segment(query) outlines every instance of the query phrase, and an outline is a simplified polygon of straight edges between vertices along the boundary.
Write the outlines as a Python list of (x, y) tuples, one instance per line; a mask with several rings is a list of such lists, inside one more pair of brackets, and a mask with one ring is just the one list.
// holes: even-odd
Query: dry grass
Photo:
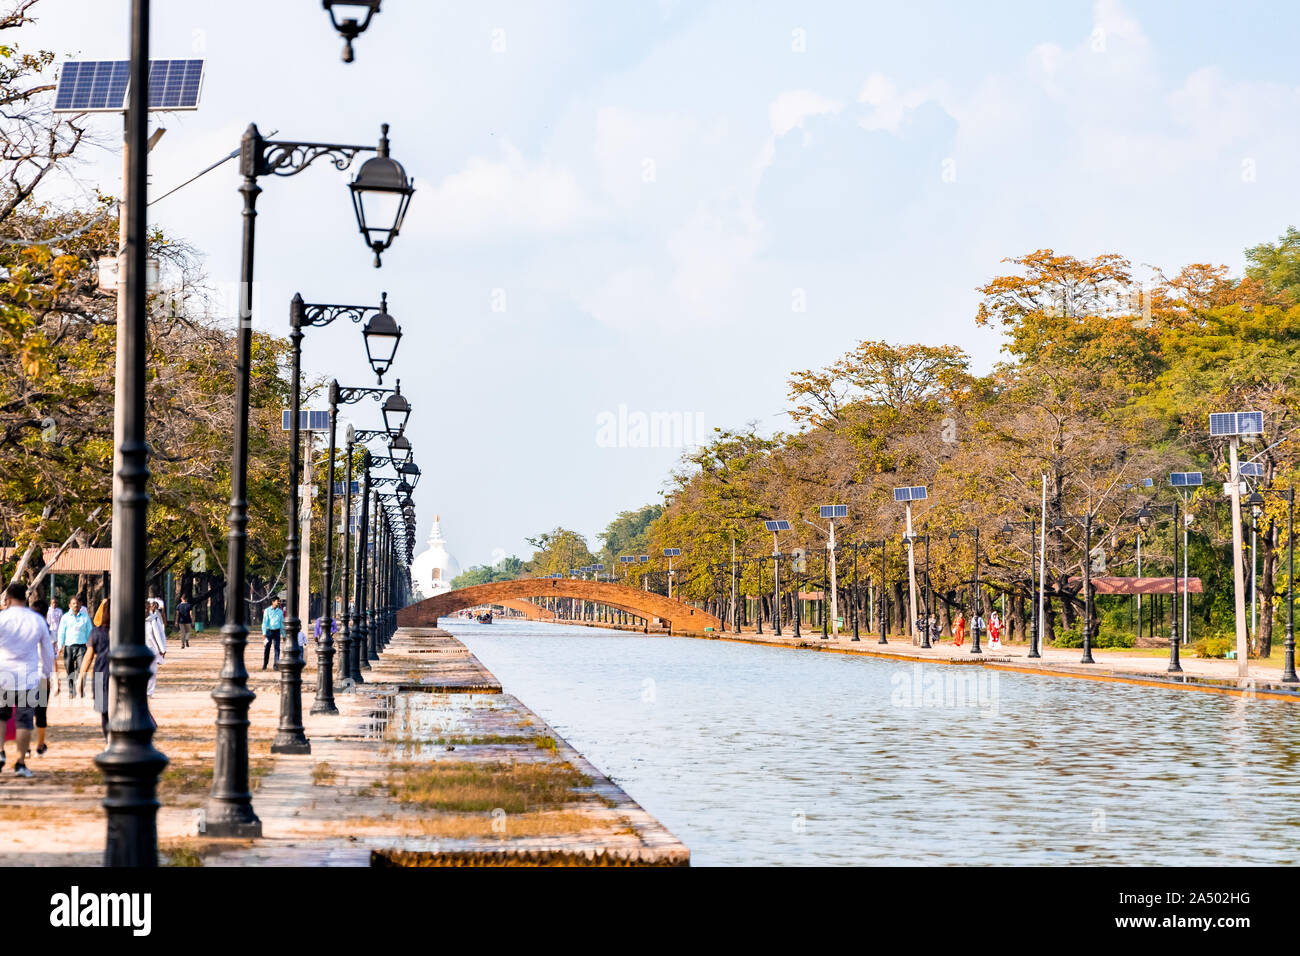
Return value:
[(446, 839), (499, 838), (569, 835), (607, 829), (608, 823), (590, 815), (573, 811), (537, 811), (500, 817), (469, 815), (440, 815), (419, 819), (418, 825), (422, 834)]
[(400, 802), (433, 809), (461, 812), (490, 811), (497, 808), (516, 814), (558, 806), (584, 799), (583, 795), (573, 793), (575, 788), (591, 786), (591, 779), (567, 764), (535, 763), (477, 763), (458, 761), (447, 761), (428, 765), (397, 765), (389, 773), (389, 793)]
[(314, 765), (312, 773), (312, 781), (315, 786), (329, 786), (334, 784), (337, 778), (337, 774), (328, 762), (320, 762)]

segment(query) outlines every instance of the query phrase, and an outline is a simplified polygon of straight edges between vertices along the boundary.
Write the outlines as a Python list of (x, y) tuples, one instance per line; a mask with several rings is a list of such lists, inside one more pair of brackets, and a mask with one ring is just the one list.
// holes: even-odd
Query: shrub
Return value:
[(1215, 635), (1201, 638), (1191, 646), (1199, 658), (1215, 658), (1222, 659), (1234, 645), (1234, 639), (1223, 635)]

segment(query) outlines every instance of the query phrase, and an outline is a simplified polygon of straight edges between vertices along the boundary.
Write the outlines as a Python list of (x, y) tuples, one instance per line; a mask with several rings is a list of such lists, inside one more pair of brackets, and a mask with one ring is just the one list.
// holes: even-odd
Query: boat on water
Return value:
[(476, 617), (477, 622), (481, 624), (491, 624), (493, 621), (493, 616), (491, 611), (486, 611), (478, 614)]

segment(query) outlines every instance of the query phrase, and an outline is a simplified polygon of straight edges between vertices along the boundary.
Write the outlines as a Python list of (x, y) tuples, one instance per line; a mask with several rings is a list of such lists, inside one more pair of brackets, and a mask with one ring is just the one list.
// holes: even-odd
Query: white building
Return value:
[(460, 572), (460, 566), (454, 557), (448, 551), (440, 526), (440, 515), (435, 515), (426, 550), (415, 557), (411, 566), (411, 570), (414, 586), (420, 597), (428, 598), (451, 589), (451, 582)]

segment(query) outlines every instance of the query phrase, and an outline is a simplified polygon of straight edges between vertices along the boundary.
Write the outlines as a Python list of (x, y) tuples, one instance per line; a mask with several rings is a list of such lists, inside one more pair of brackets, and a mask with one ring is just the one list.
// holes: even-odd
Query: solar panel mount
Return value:
[[(92, 112), (123, 112), (126, 108), (129, 89), (129, 61), (125, 60), (66, 61), (61, 68), (56, 87), (54, 111), (75, 113)], [(198, 108), (205, 65), (204, 59), (150, 59), (149, 64), (149, 111), (193, 110)]]

